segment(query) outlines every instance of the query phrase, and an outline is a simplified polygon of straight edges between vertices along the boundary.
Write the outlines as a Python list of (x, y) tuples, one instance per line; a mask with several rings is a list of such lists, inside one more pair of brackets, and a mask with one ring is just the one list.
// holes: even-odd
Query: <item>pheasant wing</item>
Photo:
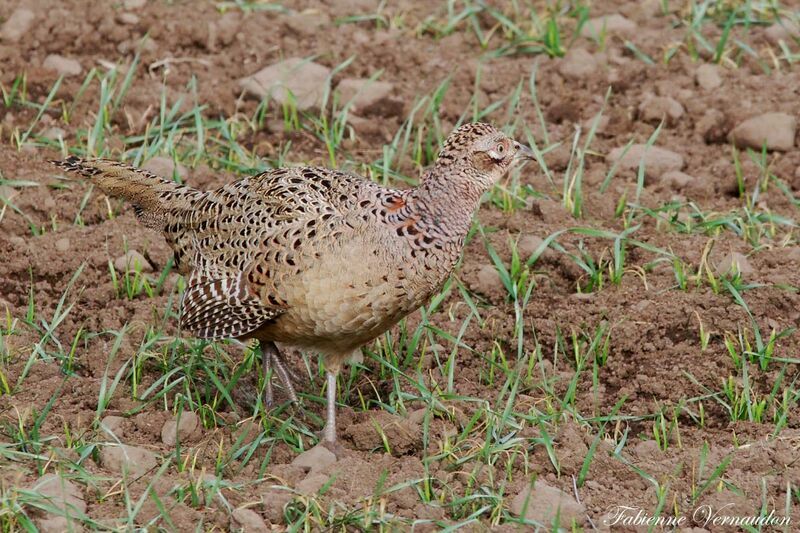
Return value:
[(193, 274), (189, 285), (184, 293), (181, 305), (181, 328), (196, 337), (211, 340), (230, 338), (240, 338), (257, 329), (266, 322), (281, 314), (285, 310), (277, 308), (264, 306), (260, 300), (249, 293), (244, 284), (243, 274), (233, 277), (212, 279), (199, 274)]

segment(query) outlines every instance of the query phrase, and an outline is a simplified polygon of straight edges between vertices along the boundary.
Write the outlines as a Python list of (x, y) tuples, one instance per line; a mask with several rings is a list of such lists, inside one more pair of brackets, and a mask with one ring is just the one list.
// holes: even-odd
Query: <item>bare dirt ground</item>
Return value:
[[(795, 12), (769, 2), (603, 2), (567, 4), (340, 0), (320, 6), (312, 2), (12, 1), (0, 0), (0, 313), (0, 523), (3, 531), (64, 529), (62, 492), (68, 494), (70, 522), (88, 529), (243, 530), (513, 530), (519, 527), (644, 530), (620, 519), (620, 505), (653, 517), (683, 519), (678, 528), (730, 532), (741, 528), (707, 516), (776, 517), (757, 529), (795, 531), (800, 523), (800, 336), (800, 247), (796, 236), (800, 174), (795, 122), (800, 113), (799, 28)], [(314, 448), (324, 414), (324, 383), (314, 354), (293, 354), (293, 368), (304, 378), (301, 405), (263, 410), (259, 364), (248, 347), (178, 338), (176, 314), (181, 281), (162, 237), (138, 225), (130, 208), (62, 175), (46, 161), (72, 153), (131, 161), (199, 188), (217, 187), (245, 173), (283, 164), (333, 165), (403, 186), (415, 182), (452, 126), (478, 117), (534, 144), (540, 156), (486, 198), (460, 266), (441, 298), (365, 349), (365, 362), (339, 378), (342, 450), (338, 457)], [(304, 65), (291, 75), (295, 99), (262, 99), (243, 79), (287, 58), (305, 58), (323, 67), (321, 83)], [(346, 98), (352, 79), (380, 81)], [(133, 250), (141, 259), (130, 273), (123, 256)]]

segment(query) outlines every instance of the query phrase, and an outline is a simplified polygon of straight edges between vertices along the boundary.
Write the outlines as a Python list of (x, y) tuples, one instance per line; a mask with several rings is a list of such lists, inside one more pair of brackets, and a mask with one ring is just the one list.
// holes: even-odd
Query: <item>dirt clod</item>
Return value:
[(284, 523), (284, 511), (285, 507), (293, 498), (293, 494), (287, 490), (275, 489), (271, 489), (264, 492), (261, 498), (264, 511), (264, 516), (271, 524), (280, 524)]
[(408, 419), (393, 415), (387, 412), (370, 413), (366, 420), (348, 426), (344, 431), (345, 436), (352, 441), (354, 447), (359, 450), (382, 450), (388, 443), (389, 451), (394, 455), (403, 455), (418, 448), (421, 443), (421, 433), (419, 425)]
[(156, 454), (146, 449), (138, 447), (123, 444), (119, 445), (107, 445), (102, 448), (100, 452), (100, 461), (102, 466), (114, 472), (121, 474), (126, 472), (130, 475), (139, 477), (158, 466), (158, 460)]
[(57, 141), (66, 137), (67, 133), (64, 129), (63, 129), (56, 126), (49, 128), (42, 132), (42, 137), (50, 140)]
[(54, 513), (44, 512), (42, 517), (37, 520), (39, 530), (46, 533), (58, 533), (79, 527), (73, 519), (68, 518), (68, 516), (79, 516), (85, 514), (87, 507), (81, 489), (72, 482), (53, 473), (42, 476), (29, 489), (47, 500), (44, 504), (60, 511), (58, 514)]
[(50, 54), (45, 59), (42, 64), (44, 68), (52, 70), (66, 77), (79, 75), (82, 71), (81, 63), (75, 59), (65, 57), (55, 54)]
[(312, 36), (322, 28), (330, 24), (330, 17), (325, 13), (315, 9), (310, 9), (297, 14), (293, 15), (286, 19), (286, 24), (289, 29), (301, 35), (308, 36)]
[(166, 179), (171, 179), (175, 176), (179, 177), (183, 179), (187, 176), (188, 172), (185, 166), (180, 164), (176, 164), (171, 157), (157, 156), (149, 160), (142, 165), (143, 169), (153, 173)]
[(190, 437), (200, 426), (200, 421), (198, 416), (192, 411), (183, 411), (180, 416), (180, 420), (168, 420), (164, 425), (161, 432), (161, 439), (164, 444), (171, 446), (175, 445), (178, 439), (184, 441)]
[(702, 64), (697, 69), (695, 73), (695, 78), (698, 86), (707, 91), (710, 91), (719, 88), (722, 84), (722, 79), (719, 72), (719, 67), (711, 64)]
[(548, 484), (542, 480), (537, 480), (533, 488), (527, 486), (513, 498), (510, 509), (513, 514), (527, 519), (536, 521), (544, 525), (552, 524), (558, 513), (560, 526), (570, 530), (574, 524), (580, 526), (585, 522), (586, 510), (584, 506), (575, 501), (574, 497)]
[(480, 267), (477, 274), (477, 283), (474, 289), (478, 292), (485, 295), (493, 295), (504, 291), (504, 286), (497, 270), (493, 265), (487, 264)]
[(116, 18), (119, 23), (126, 25), (137, 25), (140, 21), (139, 17), (133, 13), (122, 12), (118, 14)]
[(632, 35), (637, 30), (637, 23), (620, 14), (616, 13), (608, 15), (588, 19), (582, 29), (581, 34), (585, 37), (598, 38), (605, 34), (618, 34), (624, 36)]
[(266, 533), (270, 531), (270, 529), (259, 514), (253, 510), (248, 508), (239, 508), (233, 511), (232, 516), (235, 526), (233, 529), (238, 529), (242, 531), (242, 533)]
[(145, 7), (147, 3), (147, 0), (123, 0), (122, 4), (123, 8), (128, 11), (132, 11), (139, 10)]
[(121, 273), (141, 271), (147, 273), (153, 273), (153, 267), (147, 259), (139, 252), (135, 250), (129, 250), (124, 254), (116, 258), (114, 261), (114, 266), (117, 271)]
[(645, 175), (651, 178), (658, 178), (668, 171), (681, 170), (684, 166), (684, 158), (679, 154), (667, 149), (655, 146), (648, 146), (644, 144), (633, 144), (626, 153), (624, 147), (615, 148), (608, 155), (609, 162), (619, 162), (619, 167), (624, 168), (638, 170), (639, 165), (643, 160), (645, 168)]
[(696, 180), (695, 178), (683, 172), (676, 170), (665, 172), (660, 178), (662, 183), (674, 190), (679, 191), (683, 190)]
[(696, 122), (695, 129), (706, 143), (721, 143), (726, 141), (730, 130), (730, 125), (727, 116), (721, 111), (712, 108), (705, 111), (701, 118)]
[[(521, 260), (526, 261), (541, 247), (544, 242), (544, 240), (537, 235), (527, 234), (520, 237), (517, 243), (517, 249)], [(547, 250), (546, 247), (542, 254), (543, 255), (547, 254)]]
[(739, 273), (743, 275), (750, 275), (754, 273), (754, 270), (750, 262), (746, 256), (738, 252), (732, 252), (727, 254), (715, 264), (715, 269), (718, 275), (732, 275), (736, 273)]
[[(797, 27), (782, 0), (777, 10), (747, 10), (747, 2), (716, 2), (698, 22), (682, 2), (583, 2), (542, 15), (539, 2), (470, 2), (450, 13), (442, 2), (354, 0), (262, 2), (13, 0), (0, 6), (0, 202), (0, 371), (12, 390), (0, 392), (0, 441), (19, 459), (0, 467), (0, 487), (6, 500), (22, 502), (44, 468), (66, 476), (87, 498), (88, 530), (125, 528), (132, 506), (153, 488), (173, 523), (165, 522), (155, 501), (146, 501), (130, 527), (186, 531), (239, 529), (252, 509), (272, 529), (295, 527), (301, 515), (310, 530), (368, 528), (436, 530), (461, 523), (475, 512), (473, 529), (516, 530), (516, 518), (474, 499), (511, 502), (532, 474), (566, 500), (581, 501), (598, 529), (609, 505), (630, 505), (652, 515), (659, 500), (642, 474), (667, 482), (670, 512), (691, 516), (698, 487), (717, 471), (730, 491), (711, 484), (697, 503), (720, 509), (734, 501), (749, 514), (766, 502), (782, 514), (787, 484), (799, 479), (796, 353), (800, 353), (800, 250), (797, 240), (800, 155), (796, 129), (784, 131), (784, 148), (761, 158), (760, 149), (774, 122), (734, 153), (728, 136), (735, 126), (770, 111), (800, 118)], [(477, 118), (538, 147), (549, 173), (534, 160), (515, 170), (484, 197), (458, 268), (436, 306), (417, 312), (366, 348), (363, 362), (344, 369), (337, 384), (341, 452), (334, 463), (319, 467), (291, 464), (300, 451), (315, 446), (325, 413), (314, 350), (283, 352), (302, 400), (290, 408), (279, 381), (275, 409), (256, 409), (262, 385), (260, 360), (238, 342), (195, 340), (179, 327), (180, 290), (187, 280), (174, 263), (165, 280), (134, 296), (113, 283), (107, 261), (135, 249), (157, 272), (169, 270), (169, 246), (160, 235), (140, 225), (130, 205), (106, 196), (88, 179), (68, 179), (46, 161), (71, 154), (141, 164), (158, 175), (207, 191), (273, 166), (331, 166), (403, 189), (422, 179), (451, 127)], [(150, 470), (119, 489), (119, 469), (144, 463), (111, 456), (119, 442), (143, 451), (151, 467), (175, 452), (179, 404), (202, 415), (207, 426), (186, 436), (180, 453), (192, 468)], [(736, 366), (725, 341), (753, 349), (756, 329), (765, 337), (775, 330), (775, 357), (765, 365)], [(514, 248), (525, 261), (545, 238), (552, 243), (535, 265), (513, 272), (521, 294), (509, 294), (496, 275), (495, 259), (511, 269)], [(666, 164), (646, 160), (647, 176), (641, 188), (636, 175), (644, 146), (664, 117), (656, 147), (670, 151)], [(736, 409), (724, 387), (753, 405), (768, 404), (761, 422), (743, 421), (758, 410)], [(77, 61), (83, 72), (56, 82), (64, 69), (48, 55)], [(602, 156), (629, 143), (637, 145), (622, 167)], [(252, 75), (267, 67), (274, 74), (265, 88)], [(344, 124), (342, 107), (363, 86)], [(8, 514), (0, 522), (13, 530), (25, 527)], [(744, 272), (740, 286), (729, 270), (736, 261)], [(584, 483), (572, 484), (588, 454)], [(98, 404), (107, 401), (105, 418), (95, 423)], [(714, 285), (705, 268), (731, 282)], [(592, 120), (602, 112), (600, 125), (589, 143)], [(298, 114), (287, 97), (290, 89), (301, 102)], [(324, 114), (319, 108), (325, 89), (332, 89)], [(670, 432), (659, 448), (652, 431)], [(47, 519), (27, 506), (34, 525)], [(380, 507), (367, 506), (381, 486)], [(738, 190), (736, 158), (745, 189)], [(298, 69), (279, 70), (284, 59)]]
[(734, 143), (741, 148), (751, 148), (759, 151), (765, 143), (767, 150), (784, 151), (791, 150), (794, 146), (797, 121), (794, 116), (780, 112), (772, 112), (749, 118), (736, 126), (730, 134), (730, 141)]
[(295, 457), (291, 464), (297, 466), (304, 468), (313, 474), (335, 463), (337, 457), (321, 443)]
[(579, 80), (591, 76), (596, 70), (598, 66), (595, 57), (585, 49), (581, 48), (572, 48), (561, 61), (559, 67), (559, 72), (566, 78), (570, 80)]
[(104, 432), (117, 439), (122, 439), (125, 435), (124, 431), (127, 421), (124, 417), (110, 415), (103, 418), (101, 422), (101, 428)]
[(800, 37), (800, 26), (793, 20), (785, 17), (778, 20), (778, 21), (767, 28), (764, 33), (765, 37), (771, 44), (779, 46), (782, 42), (788, 43), (793, 39)]
[(300, 493), (307, 496), (311, 496), (317, 493), (330, 479), (328, 475), (316, 473), (318, 474), (311, 474), (296, 485), (296, 490)]
[(64, 238), (59, 239), (55, 243), (55, 248), (60, 252), (65, 252), (69, 250), (71, 244), (69, 238)]
[(4, 41), (14, 43), (18, 41), (29, 32), (36, 18), (35, 12), (23, 7), (19, 7), (11, 13), (0, 28), (0, 41)]
[(375, 80), (351, 78), (345, 78), (338, 84), (337, 89), (340, 94), (342, 105), (352, 101), (352, 108), (355, 113), (368, 114), (379, 110), (382, 104), (387, 102), (394, 90), (394, 85), (388, 82)]
[(656, 124), (664, 120), (666, 124), (671, 126), (675, 125), (684, 114), (684, 108), (678, 101), (671, 97), (665, 96), (654, 96), (648, 98), (641, 104), (639, 109), (641, 120), (651, 123)]
[(321, 106), (324, 91), (331, 71), (326, 67), (308, 60), (300, 58), (290, 58), (264, 68), (252, 75), (242, 79), (239, 84), (247, 93), (260, 99), (265, 98), (271, 98), (279, 106), (287, 105), (291, 102), (295, 103), (298, 110), (303, 111)]

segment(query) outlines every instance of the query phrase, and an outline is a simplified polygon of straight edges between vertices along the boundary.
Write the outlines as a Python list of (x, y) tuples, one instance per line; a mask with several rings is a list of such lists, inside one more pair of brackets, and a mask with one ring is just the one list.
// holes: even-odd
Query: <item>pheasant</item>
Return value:
[(441, 289), (459, 258), (481, 196), (499, 180), (515, 162), (532, 158), (532, 150), (485, 123), (468, 123), (449, 134), (433, 166), (426, 171), (418, 187), (404, 190), (389, 188), (351, 174), (321, 167), (279, 168), (235, 181), (213, 191), (200, 191), (114, 161), (71, 157), (54, 164), (89, 179), (107, 195), (131, 202), (138, 220), (145, 226), (163, 233), (172, 249), (178, 270), (189, 278), (181, 303), (180, 329), (201, 339), (258, 339), (265, 379), (265, 402), (273, 404), (272, 375), (277, 374), (292, 402), (297, 400), (290, 373), (275, 342), (322, 353), (326, 372), (327, 406), (323, 439), (335, 443), (336, 377), (343, 362), (360, 353), (360, 347), (382, 334)]

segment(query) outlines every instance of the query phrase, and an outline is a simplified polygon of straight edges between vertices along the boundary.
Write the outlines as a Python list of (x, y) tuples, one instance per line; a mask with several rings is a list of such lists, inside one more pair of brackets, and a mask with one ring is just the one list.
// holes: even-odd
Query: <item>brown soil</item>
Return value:
[[(715, 294), (707, 283), (678, 291), (671, 264), (640, 248), (629, 248), (623, 281), (582, 295), (575, 291), (589, 280), (571, 258), (580, 243), (596, 262), (611, 257), (612, 241), (566, 233), (535, 265), (536, 287), (524, 313), (526, 353), (541, 345), (543, 357), (519, 391), (515, 412), (548, 411), (549, 387), (562, 399), (576, 370), (573, 354), (556, 348), (558, 336), (591, 336), (602, 323), (612, 328), (609, 356), (593, 384), (591, 368), (580, 375), (572, 408), (551, 428), (560, 470), (555, 470), (532, 419), (519, 418), (517, 436), (531, 439), (524, 455), (476, 469), (477, 463), (457, 464), (436, 449), (423, 450), (422, 421), (412, 415), (422, 404), (407, 405), (410, 415), (394, 415), (375, 406), (363, 411), (360, 397), (372, 402), (391, 388), (378, 381), (379, 364), (366, 360), (374, 372), (359, 375), (340, 413), (344, 451), (336, 463), (320, 471), (339, 475), (322, 500), (340, 502), (344, 509), (364, 506), (380, 482), (387, 488), (430, 475), (447, 488), (449, 502), (484, 481), (463, 474), (478, 471), (485, 478), (510, 478), (504, 492), (510, 500), (537, 476), (570, 494), (590, 446), (597, 446), (586, 480), (577, 492), (589, 518), (600, 528), (608, 508), (617, 505), (655, 509), (657, 492), (633, 467), (669, 487), (668, 509), (689, 515), (700, 503), (719, 507), (731, 503), (748, 516), (763, 506), (783, 512), (788, 483), (797, 491), (800, 477), (800, 415), (794, 399), (786, 427), (773, 439), (774, 424), (735, 422), (709, 392), (720, 393), (722, 379), (737, 374), (725, 347), (724, 335), (753, 330), (747, 314), (726, 291)], [(213, 3), (148, 2), (131, 21), (117, 3), (69, 0), (35, 2), (36, 23), (18, 43), (0, 43), (0, 82), (7, 88), (25, 71), (30, 101), (43, 102), (58, 75), (41, 65), (50, 53), (77, 59), (85, 72), (109, 62), (129, 65), (140, 38), (147, 35), (136, 77), (113, 122), (121, 135), (136, 134), (158, 110), (164, 85), (170, 105), (184, 95), (193, 76), (205, 117), (252, 115), (259, 103), (241, 96), (238, 80), (285, 57), (309, 57), (331, 68), (355, 56), (341, 77), (370, 77), (383, 68), (381, 79), (393, 85), (392, 99), (358, 122), (357, 138), (347, 146), (349, 160), (375, 160), (412, 108), (416, 96), (432, 92), (448, 75), (452, 79), (440, 112), (446, 132), (468, 108), (482, 51), (472, 32), (459, 31), (440, 39), (416, 31), (429, 16), (443, 16), (430, 3), (403, 0), (383, 9), (387, 20), (403, 20), (403, 27), (387, 29), (369, 21), (308, 29), (288, 14), (265, 11), (220, 13)], [(58, 172), (46, 162), (60, 154), (47, 148), (16, 148), (8, 142), (15, 128), (28, 128), (37, 109), (0, 106), (0, 177), (47, 185), (14, 188), (13, 203), (27, 218), (8, 208), (0, 222), (0, 309), (22, 321), (32, 294), (38, 319), (51, 319), (72, 276), (84, 266), (64, 305), (74, 305), (57, 330), (57, 338), (68, 343), (83, 329), (70, 378), (49, 358), (25, 368), (41, 334), (22, 324), (4, 340), (11, 356), (1, 369), (12, 386), (27, 371), (22, 389), (0, 397), (3, 424), (29, 423), (57, 395), (40, 431), (47, 455), (72, 457), (65, 433), (91, 442), (107, 440), (94, 421), (101, 385), (136, 353), (150, 326), (166, 323), (166, 335), (174, 335), (178, 275), (170, 274), (160, 294), (130, 300), (116, 296), (107, 265), (127, 249), (139, 250), (159, 273), (170, 259), (164, 239), (138, 225), (130, 209), (93, 192), (81, 212), (88, 185), (80, 181), (56, 188)], [(724, 214), (741, 208), (727, 131), (750, 116), (777, 111), (800, 117), (800, 72), (784, 63), (767, 75), (752, 58), (737, 68), (720, 67), (721, 88), (703, 91), (695, 82), (696, 63), (684, 52), (652, 67), (633, 55), (619, 36), (610, 35), (603, 50), (591, 39), (579, 38), (571, 48), (586, 48), (597, 67), (586, 74), (565, 78), (564, 59), (519, 54), (485, 61), (477, 95), (487, 103), (506, 96), (537, 67), (538, 93), (551, 141), (565, 143), (544, 157), (556, 176), (563, 176), (576, 123), (586, 125), (601, 109), (608, 86), (614, 88), (586, 166), (584, 218), (574, 219), (560, 202), (560, 183), (554, 188), (532, 164), (520, 178), (542, 194), (508, 215), (487, 202), (477, 215), (500, 258), (511, 259), (509, 241), (529, 234), (544, 238), (561, 229), (580, 226), (619, 232), (625, 229), (614, 211), (620, 196), (636, 197), (636, 169), (621, 169), (604, 195), (597, 191), (611, 164), (602, 156), (628, 142), (646, 143), (655, 126), (640, 107), (650, 96), (673, 97), (686, 112), (664, 126), (656, 144), (684, 156), (683, 172), (694, 177), (686, 186), (648, 177), (639, 204), (655, 209), (672, 199), (695, 203), (699, 212)], [(713, 237), (712, 264), (734, 251), (747, 255), (752, 270), (745, 272), (747, 304), (761, 332), (790, 330), (800, 324), (800, 252), (794, 232), (779, 224), (754, 247), (734, 231), (680, 233), (646, 216), (634, 238), (677, 254), (693, 272), (700, 269), (703, 251)], [(283, 525), (285, 494), (269, 485), (296, 487), (308, 474), (290, 463), (298, 452), (286, 443), (262, 444), (242, 467), (213, 472), (220, 444), (231, 445), (247, 426), (229, 405), (220, 405), (218, 418), (203, 415), (205, 429), (190, 436), (181, 453), (196, 463), (191, 470), (168, 469), (154, 485), (163, 497), (176, 485), (212, 473), (241, 488), (223, 492), (233, 508), (248, 503), (269, 523)], [(469, 243), (457, 277), (477, 300), (482, 320), (474, 320), (460, 341), (474, 350), (459, 350), (454, 396), (496, 401), (498, 389), (487, 385), (488, 355), (497, 343), (515, 365), (514, 309), (501, 285), (478, 273), (491, 261), (480, 235)], [(173, 418), (161, 402), (139, 409), (126, 376), (104, 415), (124, 415), (123, 442), (166, 455), (174, 451), (161, 440), (162, 425)], [(685, 31), (670, 24), (678, 15), (657, 16), (637, 2), (598, 2), (590, 16), (620, 12), (639, 25), (632, 39), (640, 50), (659, 60), (666, 46), (684, 38)], [(288, 161), (328, 164), (325, 146), (308, 133), (283, 133), (279, 119), (269, 118), (280, 125), (246, 133), (243, 143), (261, 156), (272, 157), (291, 140)], [(92, 455), (81, 462), (87, 472), (104, 480), (85, 488), (88, 516), (101, 522), (125, 514), (123, 499), (109, 496), (117, 476)], [(469, 514), (437, 503), (424, 504), (414, 488), (402, 488), (384, 496), (385, 512), (404, 518), (455, 523)], [(99, 89), (93, 83), (80, 97), (67, 126), (53, 113), (45, 113), (38, 128), (61, 127), (68, 145), (77, 144), (94, 119)], [(216, 500), (197, 505), (172, 501), (170, 514), (177, 529), (229, 527), (227, 509)], [(429, 442), (441, 446), (468, 425), (477, 403), (453, 398), (446, 405), (455, 414), (430, 421)], [(752, 385), (758, 398), (769, 395), (782, 370), (780, 389), (796, 385), (798, 365), (774, 363), (765, 373), (752, 368)], [(800, 150), (768, 153), (769, 170), (794, 193), (800, 188)], [(470, 310), (454, 289), (430, 322), (456, 337)], [(234, 173), (201, 165), (188, 169), (187, 184), (208, 189), (234, 179)], [(28, 485), (49, 467), (24, 461), (0, 474), (4, 486)], [(794, 220), (797, 207), (775, 186), (759, 199), (759, 209)], [(666, 452), (654, 445), (651, 414), (662, 411), (678, 423)], [(372, 1), (352, 0), (318, 8), (333, 19), (376, 11)], [(278, 413), (267, 435), (286, 417), (297, 416), (314, 430), (324, 405), (308, 401), (302, 411)], [(725, 474), (695, 503), (691, 491), (729, 454), (733, 459)], [(531, 98), (524, 98), (517, 116), (541, 141), (542, 135)], [(776, 342), (775, 357), (798, 358), (800, 339), (793, 331)], [(64, 79), (56, 98), (70, 104), (79, 94), (84, 75)], [(760, 26), (735, 34), (760, 53), (769, 45)], [(157, 381), (165, 369), (156, 361), (144, 366), (141, 390)], [(580, 420), (609, 414), (624, 397), (614, 428), (592, 420), (593, 430)], [(743, 175), (751, 190), (760, 170), (743, 154)], [(101, 332), (118, 331), (127, 324), (127, 334), (111, 360), (115, 337)], [(138, 519), (142, 524), (159, 513), (156, 504), (148, 501)], [(392, 454), (386, 454), (374, 424), (378, 423), (392, 442)], [(439, 366), (431, 365), (429, 386), (447, 381)], [(628, 431), (627, 442), (616, 458), (613, 439)], [(700, 320), (711, 338), (706, 351), (700, 349)], [(794, 524), (800, 523), (800, 502), (795, 492), (792, 509)], [(149, 475), (131, 486), (134, 498), (151, 479)], [(0, 20), (17, 6), (0, 1)], [(706, 473), (697, 474), (705, 446), (708, 450)], [(243, 349), (227, 346), (234, 367)], [(323, 384), (317, 378), (307, 389), (318, 396)], [(501, 124), (506, 118), (501, 110), (487, 118)], [(419, 172), (409, 160), (402, 169), (411, 176)], [(719, 37), (720, 29), (710, 24), (707, 38)], [(30, 224), (46, 229), (40, 236), (31, 236)], [(491, 527), (489, 514), (480, 517), (480, 527)], [(298, 2), (291, 8), (299, 12), (313, 3)], [(593, 442), (601, 427), (610, 437)], [(702, 403), (703, 425), (693, 419)], [(419, 323), (418, 313), (408, 319), (409, 329)], [(254, 395), (243, 386), (237, 397)], [(80, 211), (84, 226), (72, 224)]]

